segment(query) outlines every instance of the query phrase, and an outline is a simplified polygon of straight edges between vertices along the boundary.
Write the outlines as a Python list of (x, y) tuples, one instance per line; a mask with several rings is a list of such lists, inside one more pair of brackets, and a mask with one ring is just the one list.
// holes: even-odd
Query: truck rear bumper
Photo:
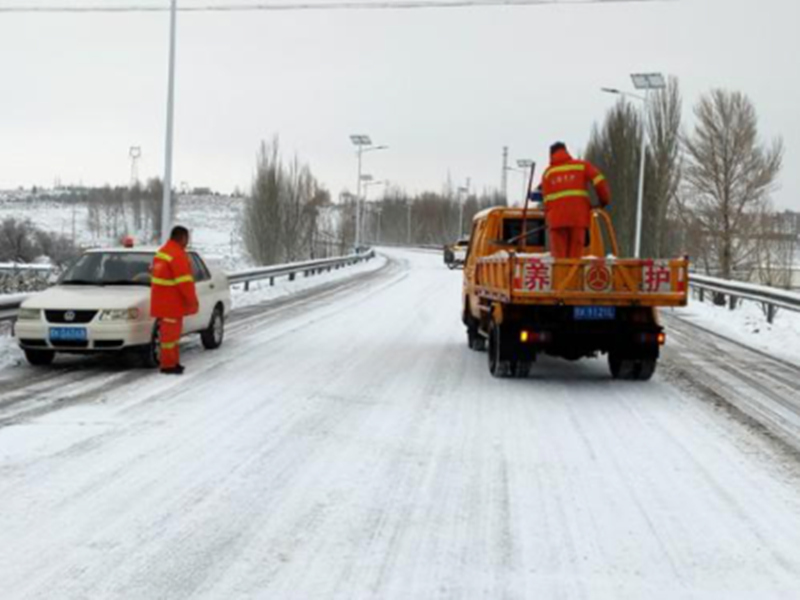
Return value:
[(568, 307), (541, 307), (532, 310), (529, 306), (525, 311), (507, 311), (501, 326), (505, 349), (509, 359), (534, 360), (537, 354), (543, 353), (573, 360), (610, 352), (630, 358), (658, 358), (661, 346), (665, 341), (664, 329), (654, 320), (652, 310), (646, 309), (619, 309), (616, 320), (602, 321), (575, 321)]

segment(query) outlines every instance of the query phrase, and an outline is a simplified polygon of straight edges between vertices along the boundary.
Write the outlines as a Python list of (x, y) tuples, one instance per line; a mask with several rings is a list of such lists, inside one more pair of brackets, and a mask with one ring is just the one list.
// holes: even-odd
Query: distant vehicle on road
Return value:
[(539, 203), (524, 215), (523, 209), (503, 207), (488, 209), (475, 216), (469, 252), (464, 270), (462, 319), (466, 326), (469, 347), (475, 350), (485, 350), (488, 342), (489, 370), (496, 377), (527, 377), (533, 361), (541, 353), (572, 360), (607, 352), (613, 378), (647, 381), (653, 375), (665, 335), (659, 323), (656, 306), (686, 306), (688, 294), (688, 259), (638, 259), (620, 258), (614, 230), (606, 211), (594, 210), (581, 258), (555, 259), (549, 254), (544, 208)]
[(444, 261), (448, 268), (453, 269), (464, 265), (469, 245), (469, 238), (466, 237), (461, 238), (453, 244), (444, 247)]
[[(132, 352), (138, 354), (144, 365), (152, 367), (158, 366), (159, 350), (158, 329), (155, 319), (150, 316), (150, 287), (152, 262), (157, 248), (115, 248), (87, 250), (60, 278), (54, 286), (30, 297), (22, 303), (14, 328), (14, 336), (32, 365), (50, 365), (58, 353)], [(215, 349), (223, 343), (225, 318), (232, 308), (230, 290), (226, 274), (210, 265), (196, 251), (189, 251), (200, 306), (197, 314), (187, 318), (184, 323), (184, 333), (200, 333), (204, 348)]]

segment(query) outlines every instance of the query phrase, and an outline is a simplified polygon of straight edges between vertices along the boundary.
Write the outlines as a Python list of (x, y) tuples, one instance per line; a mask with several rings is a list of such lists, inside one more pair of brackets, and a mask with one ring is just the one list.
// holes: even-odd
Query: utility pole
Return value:
[(411, 236), (412, 214), (412, 209), (413, 205), (411, 200), (407, 198), (407, 245), (410, 246), (411, 244)]
[(358, 144), (357, 148), (358, 162), (358, 174), (356, 198), (356, 213), (355, 236), (355, 251), (360, 253), (361, 237), (361, 205), (362, 165), (362, 157), (364, 144)]
[(459, 223), (458, 240), (464, 235), (464, 204), (468, 198), (471, 179), (467, 177), (466, 182), (466, 186), (458, 188), (459, 208)]
[(173, 151), (174, 107), (175, 68), (177, 8), (177, 0), (171, 0), (170, 15), (170, 29), (167, 108), (167, 119), (165, 153), (165, 164), (163, 185), (161, 235), (162, 242), (166, 242), (169, 237), (171, 226), (172, 159)]
[(503, 146), (502, 163), (501, 188), (501, 192), (503, 197), (507, 204), (508, 199), (507, 188), (508, 159), (508, 146)]
[(384, 150), (388, 148), (386, 145), (374, 146), (369, 136), (361, 134), (350, 135), (352, 143), (357, 147), (358, 173), (356, 201), (356, 221), (355, 246), (357, 251), (361, 243), (362, 231), (361, 221), (362, 221), (361, 207), (362, 201), (361, 195), (362, 185), (362, 156), (364, 152)]

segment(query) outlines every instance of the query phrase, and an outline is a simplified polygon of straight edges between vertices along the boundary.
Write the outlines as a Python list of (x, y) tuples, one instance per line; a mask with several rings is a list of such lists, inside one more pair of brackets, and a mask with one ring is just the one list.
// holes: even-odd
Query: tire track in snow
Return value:
[[(0, 402), (0, 427), (20, 424), (55, 411), (89, 402), (101, 401), (127, 385), (152, 378), (154, 371), (137, 368), (131, 356), (100, 355), (92, 356), (70, 357), (71, 363), (52, 366), (46, 370), (24, 367), (17, 378), (3, 379), (3, 396)], [(345, 279), (324, 284), (275, 300), (248, 306), (233, 312), (229, 318), (226, 337), (246, 336), (251, 329), (265, 327), (296, 315), (305, 310), (311, 311), (319, 304), (333, 299), (344, 293), (354, 293), (370, 287), (378, 280), (390, 280), (399, 272), (399, 265), (389, 261), (380, 269), (355, 275)], [(200, 346), (196, 339), (182, 345), (184, 354), (192, 357), (197, 356)], [(224, 344), (222, 349), (215, 351), (215, 356), (223, 361), (234, 359), (226, 357)], [(189, 371), (183, 380), (196, 375)], [(119, 360), (125, 361), (120, 368)]]
[(669, 379), (678, 385), (691, 386), (702, 396), (727, 404), (758, 426), (762, 427), (800, 452), (800, 368), (783, 360), (750, 348), (669, 314), (664, 315), (672, 343), (665, 348), (662, 366)]

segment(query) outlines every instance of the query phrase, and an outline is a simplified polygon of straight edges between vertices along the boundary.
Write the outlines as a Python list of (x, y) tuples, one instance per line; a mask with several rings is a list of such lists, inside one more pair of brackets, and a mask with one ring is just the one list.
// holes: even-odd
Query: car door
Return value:
[(189, 332), (194, 332), (206, 329), (210, 321), (211, 315), (215, 302), (215, 286), (212, 280), (210, 272), (200, 257), (194, 252), (190, 252), (189, 257), (196, 288), (199, 306), (199, 310), (197, 314), (189, 317), (185, 320), (184, 331)]

